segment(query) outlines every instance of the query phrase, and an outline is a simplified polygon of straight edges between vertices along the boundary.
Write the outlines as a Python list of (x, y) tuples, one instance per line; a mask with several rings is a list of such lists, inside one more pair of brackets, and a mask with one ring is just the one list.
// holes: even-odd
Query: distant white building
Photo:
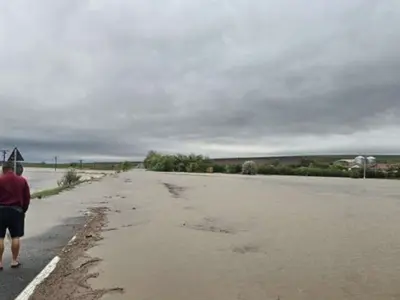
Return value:
[(368, 167), (375, 167), (377, 166), (376, 162), (376, 158), (372, 156), (368, 156), (366, 159), (364, 156), (358, 156), (353, 159), (341, 159), (334, 162), (335, 165), (340, 165), (347, 168), (351, 169), (355, 169), (362, 168), (364, 164), (364, 160), (367, 159), (367, 163)]

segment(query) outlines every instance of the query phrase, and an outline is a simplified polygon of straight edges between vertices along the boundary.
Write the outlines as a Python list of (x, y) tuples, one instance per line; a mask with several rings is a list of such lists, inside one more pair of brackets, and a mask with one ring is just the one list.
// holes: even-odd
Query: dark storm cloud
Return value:
[[(3, 147), (19, 146), (29, 159), (45, 160), (57, 155), (66, 158), (125, 157), (140, 158), (150, 149), (169, 151), (204, 151), (211, 155), (242, 155), (277, 152), (392, 151), (400, 146), (396, 139), (381, 136), (386, 132), (395, 133), (399, 125), (400, 92), (400, 5), (398, 1), (288, 1), (215, 1), (211, 0), (181, 1), (140, 0), (96, 1), (16, 1), (0, 2), (0, 101), (3, 117), (0, 132), (0, 142)], [(360, 149), (358, 140), (361, 136), (366, 148)], [(379, 142), (366, 142), (378, 138)]]

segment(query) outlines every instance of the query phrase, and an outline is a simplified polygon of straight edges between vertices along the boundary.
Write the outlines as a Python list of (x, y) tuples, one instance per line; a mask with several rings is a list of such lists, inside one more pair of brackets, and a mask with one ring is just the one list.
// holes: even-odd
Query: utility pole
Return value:
[(57, 162), (58, 158), (56, 155), (54, 158), (55, 163), (54, 166), (55, 171), (57, 171)]
[(14, 151), (14, 173), (17, 174), (17, 149), (15, 146)]
[(363, 179), (366, 179), (366, 175), (367, 163), (367, 157), (364, 157), (363, 163), (364, 161), (363, 168)]
[(83, 160), (82, 159), (78, 161), (80, 161), (80, 169), (84, 168), (83, 167)]
[(376, 164), (376, 160), (375, 157), (371, 156), (361, 155), (359, 156), (357, 156), (354, 160), (357, 165), (363, 169), (363, 179), (366, 179), (367, 175), (367, 169), (368, 167), (373, 165)]
[(4, 165), (6, 158), (7, 151), (8, 152), (10, 151), (6, 149), (3, 149), (1, 150), (0, 151), (1, 152), (3, 156), (3, 161), (2, 159)]

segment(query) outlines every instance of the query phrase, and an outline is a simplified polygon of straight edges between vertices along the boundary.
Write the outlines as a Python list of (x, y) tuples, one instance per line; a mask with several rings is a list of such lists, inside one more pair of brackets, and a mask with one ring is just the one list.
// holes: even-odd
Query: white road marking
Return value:
[(55, 256), (50, 262), (30, 283), (15, 299), (16, 300), (27, 300), (31, 297), (35, 290), (37, 286), (41, 284), (55, 269), (57, 265), (60, 260), (60, 256)]
[(75, 234), (68, 243), (68, 245), (70, 245), (74, 242), (77, 237)]
[[(57, 265), (60, 260), (60, 256), (55, 256), (43, 270), (33, 279), (30, 283), (18, 296), (15, 300), (28, 300), (33, 294), (36, 288), (54, 271)], [(67, 245), (70, 245), (74, 242), (77, 237), (75, 234), (70, 240)], [(66, 248), (65, 246), (63, 250)]]

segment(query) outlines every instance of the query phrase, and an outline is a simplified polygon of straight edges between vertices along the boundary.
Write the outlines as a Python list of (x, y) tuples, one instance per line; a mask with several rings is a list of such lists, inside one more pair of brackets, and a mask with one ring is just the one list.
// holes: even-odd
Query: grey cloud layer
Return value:
[[(292, 137), (313, 136), (320, 150), (327, 138), (400, 125), (397, 117), (400, 106), (400, 8), (399, 1), (304, 1), (215, 1), (211, 0), (181, 1), (142, 0), (94, 1), (46, 0), (32, 2), (18, 0), (10, 2), (0, 2), (0, 102), (2, 106), (4, 124), (0, 129), (0, 142), (5, 148), (17, 144), (33, 159), (47, 159), (57, 154), (66, 158), (101, 156), (141, 157), (150, 149), (177, 151), (189, 149), (191, 144), (251, 145), (268, 148), (268, 140), (283, 144)], [(378, 149), (382, 151), (397, 149), (400, 143), (394, 142)], [(342, 144), (343, 152), (353, 149), (351, 145)], [(312, 144), (301, 151), (314, 152)]]

